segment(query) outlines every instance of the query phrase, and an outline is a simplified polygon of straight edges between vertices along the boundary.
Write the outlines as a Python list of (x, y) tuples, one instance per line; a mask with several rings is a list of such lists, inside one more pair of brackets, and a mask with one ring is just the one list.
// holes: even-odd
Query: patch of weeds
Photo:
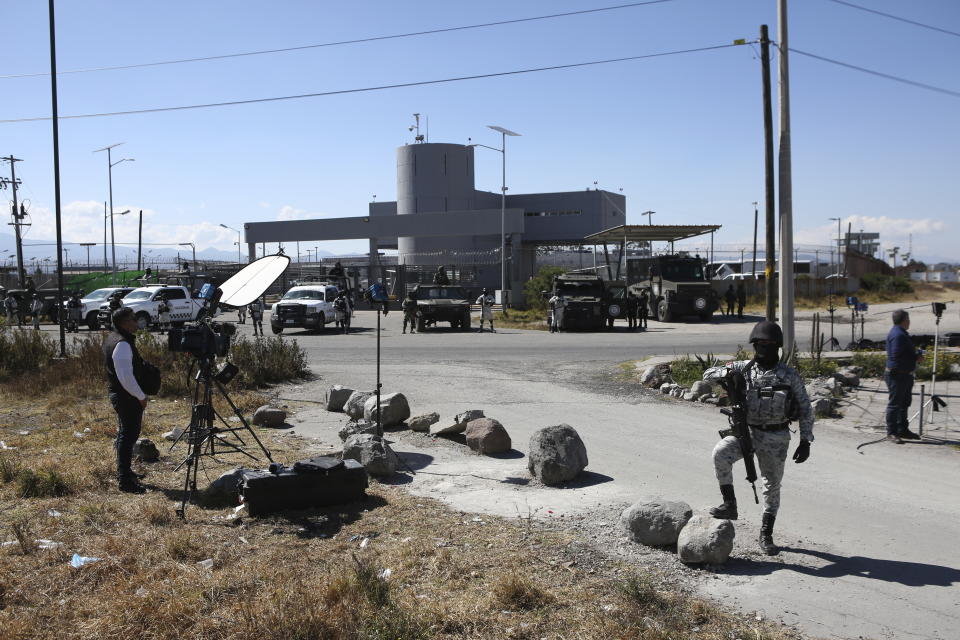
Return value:
[(36, 550), (36, 546), (31, 526), (29, 520), (25, 517), (20, 517), (10, 524), (11, 530), (16, 541), (21, 551), (25, 555), (33, 554)]
[(851, 364), (861, 368), (860, 376), (866, 378), (872, 378), (883, 377), (886, 364), (886, 354), (877, 352), (858, 352), (853, 354)]
[(554, 598), (534, 582), (524, 577), (516, 575), (511, 575), (502, 578), (494, 585), (492, 591), (495, 602), (501, 607), (511, 610), (531, 610), (543, 607), (553, 602)]
[(195, 540), (188, 535), (178, 533), (168, 536), (164, 542), (164, 548), (168, 555), (173, 559), (180, 562), (198, 562), (209, 557), (204, 548)]
[(688, 355), (684, 355), (670, 364), (670, 374), (674, 382), (685, 387), (690, 387), (693, 383), (702, 379), (702, 370), (700, 364)]
[(7, 456), (0, 456), (0, 483), (6, 484), (11, 482), (17, 477), (20, 472), (20, 466), (13, 460)]
[(74, 493), (74, 486), (72, 481), (56, 470), (47, 468), (36, 471), (32, 469), (23, 469), (16, 476), (17, 493), (24, 498), (62, 497)]
[(380, 576), (380, 572), (376, 568), (372, 561), (366, 558), (359, 558), (353, 554), (352, 576), (353, 585), (370, 604), (379, 607), (387, 606), (390, 602), (390, 591), (388, 582)]
[(650, 578), (646, 576), (639, 576), (635, 575), (630, 577), (626, 580), (617, 584), (618, 591), (631, 603), (643, 609), (654, 607), (658, 607), (663, 603), (663, 599), (655, 588)]
[(829, 377), (838, 370), (837, 362), (831, 360), (816, 358), (800, 358), (796, 360), (797, 368), (802, 377), (806, 379), (821, 377)]
[(143, 520), (154, 526), (164, 526), (173, 523), (174, 514), (167, 505), (160, 501), (156, 500), (149, 500), (142, 503), (140, 509)]

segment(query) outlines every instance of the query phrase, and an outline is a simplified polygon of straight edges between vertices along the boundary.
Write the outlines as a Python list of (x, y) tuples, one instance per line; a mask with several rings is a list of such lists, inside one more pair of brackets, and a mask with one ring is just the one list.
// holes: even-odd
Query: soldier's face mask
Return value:
[(759, 340), (754, 342), (755, 355), (755, 359), (758, 364), (765, 368), (769, 368), (775, 365), (779, 360), (779, 348), (775, 341), (761, 341)]

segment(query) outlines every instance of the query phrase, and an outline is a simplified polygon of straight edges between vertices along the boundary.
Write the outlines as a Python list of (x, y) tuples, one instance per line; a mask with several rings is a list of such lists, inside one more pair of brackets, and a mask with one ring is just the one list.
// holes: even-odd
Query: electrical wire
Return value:
[[(605, 7), (507, 20), (397, 34), (370, 37), (290, 47), (199, 57), (143, 63), (57, 71), (59, 75), (130, 69), (235, 58), (296, 51), (352, 44), (372, 42), (459, 31), (580, 15), (672, 2), (673, 0), (646, 0), (642, 1)], [(49, 76), (49, 72), (20, 74), (0, 75), (0, 79), (6, 79)]]
[(960, 37), (960, 32), (953, 31), (927, 24), (905, 18), (866, 7), (849, 2), (845, 0), (828, 0), (828, 1), (860, 10), (923, 28), (958, 37)]
[[(576, 68), (645, 59), (709, 51), (741, 46), (739, 43), (718, 45), (608, 59), (524, 69), (439, 79), (348, 89), (292, 95), (198, 104), (108, 112), (59, 116), (59, 120), (90, 118), (187, 110), (292, 100), (376, 91), (391, 89), (440, 84), (464, 81)], [(50, 120), (49, 116), (0, 120), (0, 124), (4, 124)]]
[(956, 91), (916, 81), (847, 63), (834, 59), (818, 55), (790, 47), (788, 51), (804, 56), (876, 76), (916, 87), (925, 89), (954, 97), (960, 97), (960, 91)]

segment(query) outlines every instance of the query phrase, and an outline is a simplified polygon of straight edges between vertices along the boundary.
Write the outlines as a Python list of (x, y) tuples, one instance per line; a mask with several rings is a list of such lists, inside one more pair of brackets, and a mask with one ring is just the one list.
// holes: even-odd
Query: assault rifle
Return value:
[(758, 477), (755, 464), (753, 443), (747, 421), (746, 390), (746, 381), (743, 374), (738, 371), (732, 371), (717, 381), (727, 393), (730, 403), (729, 407), (722, 408), (720, 412), (728, 417), (730, 428), (719, 432), (721, 438), (732, 435), (738, 440), (747, 474), (746, 479), (751, 485), (756, 503), (759, 504), (755, 483)]

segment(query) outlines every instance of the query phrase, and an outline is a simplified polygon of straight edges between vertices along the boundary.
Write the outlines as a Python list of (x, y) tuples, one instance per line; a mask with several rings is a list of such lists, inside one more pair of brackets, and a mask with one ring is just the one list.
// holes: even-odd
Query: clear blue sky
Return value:
[[(500, 142), (486, 124), (500, 124), (524, 135), (509, 141), (508, 184), (512, 193), (576, 190), (597, 184), (627, 194), (629, 223), (641, 223), (640, 212), (653, 209), (655, 223), (722, 223), (717, 243), (740, 244), (752, 235), (752, 202), (764, 199), (759, 61), (754, 48), (746, 47), (510, 77), (243, 106), (61, 121), (60, 139), (65, 241), (96, 241), (102, 237), (102, 208), (107, 192), (106, 158), (90, 151), (123, 140), (113, 159), (136, 158), (114, 168), (114, 208), (145, 209), (145, 240), (232, 249), (237, 235), (216, 226), (282, 218), (363, 215), (373, 193), (381, 200), (395, 199), (395, 147), (411, 140), (412, 112), (429, 115), (432, 142)], [(725, 44), (737, 38), (755, 39), (762, 22), (776, 38), (775, 0), (675, 0), (664, 4), (434, 35), (216, 61), (60, 76), (60, 115), (223, 101), (374, 86)], [(795, 227), (798, 241), (827, 245), (836, 215), (881, 234), (885, 245), (905, 244), (911, 231), (916, 256), (960, 259), (955, 239), (960, 221), (958, 165), (960, 99), (791, 55)], [(59, 70), (135, 63), (327, 42), (609, 6), (613, 0), (446, 2), (192, 2), (136, 3), (95, 1), (57, 3)], [(825, 0), (792, 0), (790, 46), (960, 92), (960, 38), (908, 25)], [(50, 122), (0, 124), (0, 155), (14, 154), (36, 222), (30, 237), (53, 238), (52, 150)], [(5, 4), (5, 43), (0, 75), (49, 71), (46, 1)], [(0, 79), (0, 119), (50, 115), (49, 78)], [(876, 9), (960, 32), (960, 4), (954, 0), (855, 0)], [(499, 155), (479, 148), (477, 187), (496, 191), (499, 185)], [(135, 237), (135, 220), (118, 219), (118, 240)], [(365, 249), (362, 243), (326, 244), (328, 250)]]

